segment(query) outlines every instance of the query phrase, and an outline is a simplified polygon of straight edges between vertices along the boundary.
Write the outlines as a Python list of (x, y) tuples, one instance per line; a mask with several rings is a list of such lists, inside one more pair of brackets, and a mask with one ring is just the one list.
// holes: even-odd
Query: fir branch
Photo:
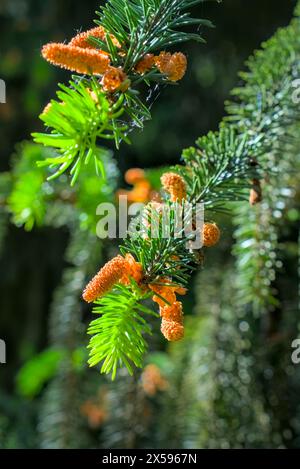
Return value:
[(252, 165), (250, 156), (254, 151), (254, 146), (249, 143), (249, 138), (247, 134), (239, 134), (235, 128), (223, 126), (218, 133), (211, 132), (206, 136), (199, 138), (196, 143), (197, 147), (184, 150), (183, 154), (183, 158), (186, 164), (185, 168), (178, 168), (183, 175), (187, 183), (189, 197), (195, 202), (206, 204), (204, 209), (214, 211), (222, 210), (225, 203), (229, 202), (243, 200), (248, 196), (246, 190), (250, 185), (250, 179), (262, 177), (258, 167)]
[(192, 18), (186, 10), (203, 0), (108, 0), (99, 13), (100, 21), (96, 21), (100, 26), (100, 38), (86, 35), (84, 40), (89, 42), (92, 48), (88, 49), (67, 44), (48, 44), (43, 49), (43, 56), (51, 63), (79, 73), (89, 73), (94, 76), (79, 76), (74, 78), (69, 87), (60, 84), (61, 90), (57, 94), (60, 101), (52, 100), (40, 117), (51, 130), (51, 134), (43, 133), (33, 133), (34, 141), (58, 149), (58, 156), (38, 163), (56, 169), (48, 179), (54, 179), (69, 170), (72, 177), (70, 185), (74, 184), (84, 164), (93, 158), (95, 162), (96, 172), (103, 175), (103, 166), (95, 151), (98, 140), (114, 139), (117, 149), (121, 141), (129, 142), (127, 133), (136, 127), (143, 128), (144, 121), (151, 118), (149, 106), (140, 98), (138, 88), (141, 81), (148, 86), (152, 83), (171, 83), (182, 78), (186, 68), (186, 57), (180, 53), (174, 54), (175, 58), (171, 65), (175, 71), (174, 77), (155, 63), (152, 53), (153, 62), (146, 71), (138, 73), (135, 67), (144, 56), (157, 50), (161, 51), (175, 44), (191, 40), (203, 41), (200, 34), (180, 31), (187, 26), (198, 25), (212, 26), (210, 21)]
[(80, 219), (81, 228), (90, 230), (94, 232), (98, 219), (96, 213), (96, 208), (100, 202), (114, 201), (113, 193), (116, 187), (118, 172), (110, 151), (99, 148), (95, 148), (95, 155), (102, 159), (103, 169), (107, 176), (101, 179), (95, 174), (92, 160), (81, 168), (81, 177), (74, 188), (66, 188), (66, 181), (63, 175), (50, 185), (46, 180), (47, 174), (45, 167), (36, 167), (36, 161), (55, 158), (55, 152), (44, 146), (25, 141), (18, 145), (12, 159), (14, 165), (11, 175), (4, 173), (0, 175), (0, 202), (12, 216), (13, 223), (17, 226), (23, 225), (26, 230), (30, 231), (33, 227), (46, 225), (57, 226), (69, 225), (74, 218), (74, 210), (78, 211)]
[(293, 20), (289, 27), (279, 30), (247, 63), (249, 70), (240, 74), (245, 83), (232, 91), (235, 101), (227, 103), (228, 116), (221, 123), (219, 132), (211, 133), (197, 140), (197, 148), (189, 148), (183, 152), (183, 158), (186, 164), (185, 168), (178, 168), (188, 181), (189, 196), (194, 200), (204, 202), (207, 210), (222, 210), (227, 201), (243, 201), (248, 193), (244, 190), (251, 187), (251, 179), (260, 179), (264, 176), (276, 172), (276, 168), (268, 163), (268, 155), (281, 146), (282, 142), (289, 138), (289, 129), (300, 120), (300, 113), (298, 104), (293, 100), (293, 80), (300, 74), (299, 64), (300, 44), (298, 40), (300, 29), (300, 23), (298, 18)]
[(24, 142), (16, 146), (16, 151), (12, 159), (14, 163), (12, 174), (12, 185), (9, 193), (6, 198), (6, 203), (9, 211), (12, 215), (13, 223), (19, 226), (24, 225), (25, 230), (30, 231), (35, 225), (40, 226), (44, 223), (46, 208), (46, 202), (51, 192), (45, 183), (45, 170), (41, 168), (36, 168), (36, 160), (42, 157), (53, 157), (53, 152), (49, 149), (28, 142)]
[(70, 81), (70, 88), (60, 84), (61, 91), (56, 94), (60, 101), (52, 100), (48, 108), (41, 114), (41, 118), (52, 130), (51, 134), (39, 133), (33, 133), (35, 142), (58, 149), (58, 155), (38, 162), (39, 167), (48, 166), (56, 170), (47, 180), (55, 179), (70, 168), (71, 180), (73, 186), (83, 166), (89, 164), (90, 160), (94, 160), (96, 173), (104, 176), (104, 170), (100, 149), (97, 145), (97, 139), (113, 139), (118, 147), (121, 140), (129, 141), (126, 136), (127, 127), (119, 119), (124, 110), (122, 107), (123, 97), (122, 93), (117, 101), (112, 106), (99, 85), (95, 80), (90, 80), (88, 87), (82, 82), (77, 83)]
[(121, 285), (116, 285), (113, 291), (95, 302), (100, 306), (94, 308), (93, 312), (97, 314), (102, 314), (99, 318), (91, 322), (88, 333), (92, 335), (89, 346), (90, 352), (89, 365), (93, 366), (102, 361), (101, 373), (112, 373), (112, 379), (116, 377), (117, 368), (125, 365), (131, 375), (133, 372), (132, 363), (137, 367), (142, 367), (142, 359), (147, 349), (147, 344), (143, 334), (151, 334), (150, 327), (142, 315), (145, 314), (155, 315), (155, 313), (144, 306), (141, 302), (150, 296), (142, 292), (136, 284), (132, 283), (130, 287), (125, 287)]
[[(295, 155), (293, 127), (299, 125), (300, 115), (297, 103), (293, 102), (292, 93), (292, 82), (299, 70), (298, 56), (300, 51), (299, 36), (299, 20), (295, 20), (290, 27), (280, 31), (264, 46), (263, 52), (258, 52), (251, 63), (248, 75), (244, 74), (245, 82), (243, 88), (233, 91), (240, 101), (228, 105), (229, 117), (224, 120), (218, 133), (211, 133), (197, 141), (197, 148), (184, 151), (185, 168), (179, 168), (188, 185), (188, 201), (205, 203), (205, 208), (222, 211), (227, 202), (244, 201), (252, 179), (268, 178), (268, 184), (274, 183), (275, 189), (271, 185), (266, 192), (266, 197), (275, 197), (277, 177), (282, 177), (282, 173), (289, 174), (291, 167), (285, 167), (278, 158), (286, 151), (287, 142), (292, 146), (292, 154)], [(130, 252), (142, 265), (144, 273), (143, 280), (146, 284), (160, 282), (163, 277), (170, 277), (170, 283), (186, 285), (190, 277), (193, 264), (192, 256), (186, 243), (188, 236), (175, 236), (175, 205), (169, 204), (171, 215), (171, 223), (168, 219), (169, 233), (166, 237), (164, 218), (157, 214), (158, 226), (155, 237), (151, 232), (151, 226), (145, 230), (133, 230), (135, 234), (126, 240), (120, 251), (124, 254)], [(241, 268), (245, 267), (245, 276), (241, 275), (241, 281), (245, 278), (246, 284), (241, 286), (243, 301), (248, 302), (255, 293), (257, 283), (262, 290), (262, 295), (257, 295), (260, 301), (276, 302), (270, 291), (272, 284), (272, 277), (264, 278), (273, 270), (274, 264), (272, 260), (270, 270), (266, 260), (267, 244), (272, 250), (276, 241), (276, 234), (272, 220), (275, 205), (267, 206), (263, 203), (257, 210), (261, 212), (262, 220), (261, 225), (267, 227), (265, 233), (272, 236), (271, 244), (263, 234), (258, 250), (254, 253), (246, 251), (245, 255), (251, 268), (251, 259), (262, 257), (255, 265), (260, 269), (258, 281), (248, 268), (245, 258), (241, 257)], [(106, 307), (110, 308), (114, 297), (109, 297)], [(249, 230), (242, 233), (249, 238)], [(242, 243), (241, 250), (248, 245)], [(271, 66), (277, 58), (276, 66)], [(251, 226), (250, 231), (255, 228)]]
[[(189, 233), (188, 224), (192, 218), (192, 209), (189, 205), (186, 209), (179, 204), (175, 203), (169, 203), (164, 206), (163, 216), (161, 216), (152, 210), (149, 212), (151, 219), (151, 225), (144, 231), (143, 222), (140, 226), (141, 219), (139, 216), (134, 225), (135, 229), (134, 233), (129, 233), (129, 235), (120, 249), (122, 254), (131, 253), (142, 264), (144, 273), (143, 283), (148, 284), (157, 282), (160, 277), (170, 277), (174, 283), (180, 286), (187, 286), (191, 273), (195, 267), (195, 259), (188, 246), (189, 241), (193, 240), (195, 233)], [(182, 217), (179, 225), (178, 223), (178, 217)]]
[[(200, 34), (195, 34), (177, 30), (190, 25), (199, 25), (212, 26), (211, 22), (207, 20), (192, 18), (186, 10), (195, 4), (202, 3), (203, 0), (121, 0), (110, 0), (103, 6), (98, 14), (100, 18), (96, 23), (103, 26), (107, 32), (117, 38), (126, 56), (124, 64), (120, 63), (126, 72), (132, 70), (137, 62), (148, 53), (163, 49), (172, 45), (190, 40), (195, 40), (201, 42), (205, 42)], [(104, 47), (109, 53), (109, 45), (101, 43), (101, 47)]]
[(249, 71), (243, 75), (246, 82), (244, 88), (239, 88), (234, 91), (234, 95), (240, 98), (237, 102), (228, 104), (228, 109), (232, 116), (231, 120), (237, 121), (241, 132), (247, 132), (260, 142), (261, 152), (259, 160), (263, 165), (266, 181), (263, 187), (263, 203), (246, 213), (244, 207), (237, 207), (235, 214), (235, 222), (238, 226), (236, 233), (236, 244), (234, 252), (236, 256), (239, 275), (240, 304), (249, 304), (255, 313), (259, 315), (278, 306), (278, 299), (274, 285), (278, 268), (280, 264), (279, 232), (285, 208), (294, 195), (292, 189), (294, 175), (299, 165), (299, 129), (300, 115), (299, 106), (293, 98), (293, 81), (300, 73), (299, 59), (300, 51), (300, 20), (296, 17), (288, 27), (280, 30), (265, 44), (263, 50), (259, 51), (248, 61)]
[[(237, 295), (240, 305), (250, 305), (253, 312), (257, 316), (279, 306), (279, 302), (275, 284), (277, 273), (281, 268), (282, 251), (280, 247), (280, 235), (284, 222), (284, 216), (288, 207), (292, 204), (295, 194), (294, 188), (297, 184), (300, 165), (300, 144), (298, 139), (299, 124), (293, 130), (294, 139), (286, 145), (281, 144), (277, 151), (268, 155), (269, 165), (277, 167), (277, 172), (268, 177), (268, 181), (263, 184), (263, 202), (254, 207), (250, 211), (244, 206), (238, 205), (234, 211), (234, 223), (237, 227), (235, 233), (236, 243), (233, 252), (235, 256), (238, 275), (238, 291)], [(285, 155), (284, 160), (281, 154)]]

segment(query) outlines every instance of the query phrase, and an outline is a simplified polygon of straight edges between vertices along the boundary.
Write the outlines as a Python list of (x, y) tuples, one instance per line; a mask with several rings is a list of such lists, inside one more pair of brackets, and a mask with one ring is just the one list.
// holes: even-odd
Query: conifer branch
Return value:
[(207, 210), (220, 210), (229, 201), (244, 201), (248, 194), (246, 189), (250, 190), (252, 179), (258, 180), (277, 171), (277, 167), (269, 164), (268, 155), (276, 150), (279, 154), (283, 143), (289, 138), (289, 130), (294, 123), (300, 121), (300, 113), (298, 105), (293, 98), (293, 80), (300, 74), (299, 65), (300, 44), (297, 38), (300, 32), (300, 23), (298, 18), (292, 21), (291, 25), (278, 31), (247, 63), (249, 70), (240, 74), (245, 84), (231, 91), (235, 100), (226, 104), (228, 115), (221, 124), (219, 132), (210, 134), (197, 140), (196, 147), (191, 147), (183, 152), (183, 159), (186, 164), (185, 168), (178, 168), (184, 176), (188, 184), (188, 194), (194, 200), (204, 202)]
[(60, 84), (61, 90), (56, 94), (61, 101), (52, 101), (48, 108), (43, 111), (41, 118), (45, 124), (53, 129), (51, 134), (43, 134), (37, 133), (33, 134), (35, 142), (54, 147), (60, 151), (58, 155), (38, 162), (38, 167), (49, 166), (56, 169), (54, 173), (48, 177), (48, 181), (57, 178), (69, 168), (72, 177), (70, 185), (74, 185), (83, 166), (89, 164), (90, 160), (94, 161), (95, 169), (97, 174), (104, 176), (104, 166), (100, 153), (101, 149), (97, 144), (97, 139), (113, 139), (118, 147), (121, 140), (128, 141), (126, 136), (127, 126), (120, 122), (120, 116), (125, 111), (122, 107), (123, 95), (121, 94), (117, 102), (111, 105), (95, 80), (91, 80), (88, 88), (81, 82), (70, 82), (70, 88)]
[[(293, 100), (293, 79), (300, 74), (299, 64), (300, 44), (298, 40), (300, 29), (299, 19), (295, 19), (288, 28), (280, 30), (249, 62), (249, 72), (243, 74), (244, 86), (233, 91), (237, 101), (226, 104), (229, 115), (222, 123), (219, 132), (210, 134), (197, 140), (197, 147), (186, 150), (183, 155), (185, 165), (177, 168), (186, 184), (187, 191), (179, 189), (180, 179), (172, 173), (166, 179), (174, 184), (172, 191), (167, 184), (170, 200), (164, 203), (169, 206), (174, 221), (173, 189), (187, 197), (187, 202), (203, 202), (206, 209), (213, 211), (223, 211), (229, 208), (228, 202), (242, 202), (248, 197), (252, 181), (266, 179), (269, 186), (266, 191), (266, 199), (257, 210), (261, 215), (267, 228), (265, 232), (267, 238), (262, 234), (260, 247), (255, 254), (265, 253), (264, 246), (271, 235), (270, 249), (276, 249), (276, 232), (272, 218), (277, 201), (275, 195), (277, 178), (282, 178), (282, 172), (289, 174), (291, 167), (281, 163), (282, 155), (287, 152), (287, 144), (292, 145), (292, 154), (295, 155), (295, 136), (294, 127), (299, 128), (300, 114), (297, 103)], [(142, 282), (151, 287), (151, 283), (160, 282), (167, 277), (170, 288), (173, 284), (181, 286), (187, 285), (195, 260), (188, 247), (189, 237), (184, 235), (179, 242), (171, 228), (168, 239), (163, 239), (164, 222), (158, 214), (158, 236), (152, 237), (150, 231), (135, 231), (135, 235), (128, 239), (121, 249), (123, 256), (130, 252), (140, 263), (143, 270)], [(243, 215), (252, 220), (251, 225), (245, 221), (246, 229), (241, 231), (241, 246), (237, 252), (241, 260), (241, 267), (246, 266), (245, 270), (241, 275), (243, 301), (251, 301), (251, 297), (255, 297), (256, 285), (255, 271), (251, 269), (253, 253), (244, 251), (243, 242), (257, 226), (247, 209), (243, 204)], [(265, 288), (266, 292), (261, 295), (257, 295), (258, 301), (276, 304), (274, 297), (269, 288)], [(261, 262), (256, 259), (253, 265), (258, 266), (265, 280), (265, 254), (262, 254)], [(204, 242), (205, 246), (205, 228), (214, 230), (214, 243), (219, 237), (219, 230), (211, 224), (205, 224), (203, 230)], [(109, 297), (105, 307), (109, 308), (114, 297)], [(164, 299), (158, 291), (157, 302)], [(275, 203), (268, 206), (268, 197)], [(272, 283), (272, 277), (268, 277), (270, 288)], [(264, 288), (265, 281), (259, 285)], [(211, 239), (206, 245), (211, 246)], [(176, 256), (175, 263), (171, 256)], [(270, 273), (274, 265), (272, 261)]]
[[(190, 277), (191, 273), (195, 268), (195, 259), (193, 253), (188, 250), (188, 242), (194, 238), (195, 234), (186, 234), (183, 228), (187, 226), (187, 221), (192, 215), (190, 206), (185, 211), (185, 207), (178, 203), (169, 203), (164, 206), (164, 215), (160, 216), (155, 211), (151, 211), (151, 225), (145, 230), (137, 231), (133, 234), (129, 232), (129, 236), (124, 242), (120, 249), (122, 254), (131, 253), (142, 265), (144, 274), (143, 281), (144, 284), (149, 284), (157, 282), (159, 278), (164, 277), (172, 278), (174, 283), (180, 286), (186, 286)], [(182, 226), (177, 226), (177, 218), (182, 215)], [(140, 218), (136, 221), (140, 223)]]
[[(195, 40), (203, 43), (204, 41), (200, 34), (179, 31), (177, 30), (190, 25), (203, 25), (211, 27), (212, 23), (207, 20), (193, 18), (185, 11), (195, 4), (203, 2), (203, 0), (128, 0), (111, 0), (105, 4), (98, 13), (100, 20), (95, 22), (104, 27), (107, 32), (116, 37), (122, 49), (125, 53), (125, 61), (119, 60), (117, 65), (123, 65), (125, 73), (133, 70), (134, 66), (147, 54), (163, 50), (167, 47), (190, 40)], [(109, 52), (111, 45), (99, 40), (99, 45)]]
[(145, 307), (141, 302), (148, 298), (149, 294), (143, 293), (136, 284), (132, 283), (130, 287), (125, 287), (121, 285), (117, 285), (113, 291), (97, 301), (93, 312), (102, 316), (91, 322), (88, 333), (92, 335), (89, 346), (90, 352), (90, 357), (89, 364), (93, 366), (103, 361), (101, 369), (103, 373), (112, 373), (112, 379), (116, 377), (117, 368), (124, 365), (132, 375), (133, 371), (132, 364), (138, 367), (142, 367), (142, 359), (147, 349), (147, 343), (144, 337), (145, 334), (151, 334), (151, 330), (143, 314), (154, 315), (154, 312)]
[[(78, 35), (67, 44), (51, 43), (43, 47), (42, 52), (44, 58), (53, 64), (77, 72), (69, 86), (60, 85), (61, 90), (57, 93), (59, 101), (52, 100), (40, 116), (51, 133), (33, 133), (36, 142), (55, 148), (58, 153), (56, 157), (38, 163), (56, 169), (49, 177), (49, 181), (69, 170), (73, 186), (84, 164), (92, 158), (95, 162), (96, 172), (103, 176), (102, 162), (95, 153), (99, 141), (113, 139), (118, 149), (121, 141), (129, 143), (128, 134), (135, 127), (143, 128), (144, 121), (151, 118), (149, 106), (143, 102), (139, 90), (141, 82), (150, 87), (151, 82), (160, 83), (174, 83), (184, 76), (187, 62), (183, 53), (166, 53), (165, 48), (190, 40), (203, 41), (201, 35), (182, 31), (186, 26), (199, 25), (211, 26), (210, 21), (192, 18), (187, 11), (193, 5), (205, 0), (108, 0), (98, 14), (100, 20), (96, 21), (99, 27)], [(154, 56), (154, 51), (159, 51), (160, 55)]]

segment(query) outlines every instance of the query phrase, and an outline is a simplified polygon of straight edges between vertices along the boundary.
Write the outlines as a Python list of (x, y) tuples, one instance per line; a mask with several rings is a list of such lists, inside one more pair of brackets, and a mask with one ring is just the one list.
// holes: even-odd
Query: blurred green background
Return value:
[[(157, 333), (150, 348), (160, 352), (149, 355), (146, 371), (130, 379), (124, 372), (113, 385), (94, 370), (88, 373), (84, 365), (86, 359), (84, 349), (87, 340), (83, 326), (78, 332), (80, 337), (73, 348), (74, 375), (81, 384), (75, 391), (72, 375), (60, 374), (60, 365), (64, 352), (63, 347), (48, 348), (56, 333), (56, 325), (51, 313), (53, 294), (70, 262), (65, 256), (70, 231), (64, 226), (35, 228), (29, 233), (10, 224), (3, 242), (0, 264), (0, 338), (6, 339), (8, 364), (0, 365), (0, 447), (215, 447), (250, 446), (257, 447), (300, 446), (296, 430), (300, 424), (294, 412), (297, 407), (297, 387), (293, 389), (293, 401), (282, 400), (286, 383), (279, 360), (261, 372), (273, 375), (279, 366), (274, 385), (277, 389), (267, 410), (261, 400), (255, 397), (237, 411), (229, 403), (218, 401), (217, 392), (211, 400), (207, 398), (217, 388), (219, 380), (238, 379), (238, 374), (229, 366), (213, 377), (208, 378), (205, 366), (197, 368), (197, 381), (181, 383), (186, 370), (191, 374), (210, 346), (206, 332), (210, 330), (209, 318), (200, 316), (204, 308), (201, 287), (206, 281), (207, 309), (219, 291), (220, 264), (226, 270), (230, 285), (232, 232), (230, 220), (223, 219), (224, 238), (222, 244), (207, 260), (213, 266), (204, 277), (196, 277), (190, 295), (185, 301), (185, 310), (198, 316), (198, 323), (205, 322), (197, 337), (187, 338), (180, 346), (167, 349)], [(207, 2), (195, 8), (195, 15), (211, 19), (217, 28), (203, 31), (207, 45), (189, 44), (182, 49), (188, 56), (188, 72), (178, 86), (154, 90), (149, 97), (152, 108), (152, 121), (147, 123), (143, 132), (137, 131), (131, 135), (132, 146), (123, 145), (115, 155), (120, 174), (117, 186), (124, 187), (122, 175), (126, 169), (134, 166), (150, 168), (179, 162), (182, 149), (193, 144), (197, 137), (217, 128), (224, 113), (224, 103), (231, 89), (239, 83), (237, 72), (243, 68), (246, 58), (278, 29), (289, 23), (296, 2), (292, 0), (225, 0), (221, 3)], [(0, 0), (0, 76), (7, 84), (7, 104), (0, 104), (0, 172), (10, 171), (17, 143), (30, 139), (30, 132), (42, 130), (37, 115), (54, 95), (59, 82), (68, 82), (69, 73), (50, 66), (39, 55), (44, 42), (68, 40), (79, 29), (85, 30), (91, 27), (99, 1), (80, 2), (69, 0)], [(286, 268), (291, 280), (290, 289), (296, 292), (296, 271), (292, 253)], [(295, 228), (286, 233), (287, 242), (294, 243), (297, 238)], [(226, 330), (229, 351), (236, 332)], [(90, 319), (90, 310), (82, 307), (83, 320)], [(210, 421), (211, 406), (217, 403), (214, 415)], [(252, 394), (246, 380), (242, 386)], [(257, 417), (254, 425), (250, 417), (251, 412)], [(107, 246), (108, 254), (116, 247)], [(226, 292), (228, 301), (230, 306), (230, 293)], [(232, 396), (233, 403), (240, 398)], [(190, 385), (194, 388), (191, 399)]]

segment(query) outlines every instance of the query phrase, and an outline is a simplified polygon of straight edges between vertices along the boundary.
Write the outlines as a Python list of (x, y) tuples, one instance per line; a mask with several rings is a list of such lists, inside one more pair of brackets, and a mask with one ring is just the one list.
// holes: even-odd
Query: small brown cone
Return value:
[(250, 191), (249, 202), (252, 206), (257, 204), (262, 201), (262, 192), (260, 180), (256, 179), (253, 179), (252, 182), (252, 187)]
[(204, 223), (203, 228), (203, 246), (207, 247), (211, 247), (218, 243), (218, 242), (220, 238), (220, 230), (216, 224), (214, 223)]

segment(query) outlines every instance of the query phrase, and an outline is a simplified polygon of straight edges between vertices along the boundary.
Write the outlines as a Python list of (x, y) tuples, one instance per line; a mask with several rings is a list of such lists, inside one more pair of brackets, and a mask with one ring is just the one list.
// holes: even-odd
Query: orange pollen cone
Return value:
[(49, 43), (42, 48), (42, 55), (46, 60), (54, 65), (82, 74), (103, 74), (108, 69), (110, 60), (108, 54), (102, 51), (94, 49), (85, 49), (80, 47), (58, 43)]
[(122, 256), (118, 255), (107, 263), (100, 270), (88, 284), (85, 289), (83, 293), (83, 299), (87, 302), (92, 302), (106, 293), (119, 281), (126, 271), (127, 263), (125, 259)]

